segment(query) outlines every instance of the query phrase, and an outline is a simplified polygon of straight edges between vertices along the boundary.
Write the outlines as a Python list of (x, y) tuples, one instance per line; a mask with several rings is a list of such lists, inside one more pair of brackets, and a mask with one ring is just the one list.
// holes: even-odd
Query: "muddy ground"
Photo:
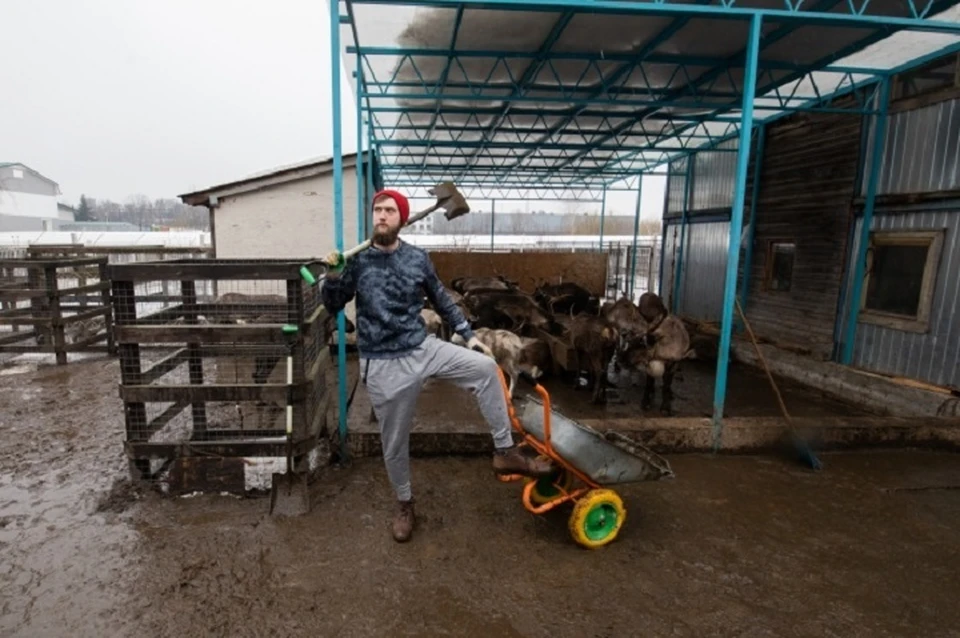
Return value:
[(116, 361), (75, 362), (64, 368), (27, 365), (0, 368), (0, 636), (578, 636), (960, 636), (960, 609), (956, 604), (960, 555), (960, 459), (956, 455), (911, 451), (824, 455), (825, 470), (817, 475), (777, 457), (671, 456), (676, 480), (622, 487), (629, 517), (616, 543), (593, 553), (574, 546), (566, 529), (566, 509), (538, 518), (522, 510), (518, 486), (493, 480), (488, 459), (415, 459), (414, 482), (421, 522), (412, 543), (398, 546), (387, 535), (392, 503), (380, 459), (360, 460), (347, 469), (328, 469), (312, 487), (313, 512), (301, 519), (270, 519), (266, 499), (214, 495), (174, 498), (129, 487), (121, 454), (122, 426)]

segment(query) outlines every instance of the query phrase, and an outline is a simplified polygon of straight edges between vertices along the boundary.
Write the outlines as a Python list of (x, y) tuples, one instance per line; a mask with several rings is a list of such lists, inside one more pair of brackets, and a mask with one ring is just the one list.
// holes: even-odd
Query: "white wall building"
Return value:
[[(333, 158), (323, 158), (265, 171), (240, 180), (181, 195), (180, 200), (189, 205), (206, 206), (210, 211), (210, 228), (215, 257), (232, 259), (273, 258), (305, 260), (322, 257), (336, 248), (334, 205)], [(358, 244), (356, 164), (356, 155), (344, 155), (343, 160), (343, 211), (344, 249)]]
[(0, 163), (0, 232), (9, 232), (43, 230), (56, 230), (60, 221), (73, 221), (73, 217), (61, 216), (57, 201), (60, 191), (58, 184), (45, 176), (21, 163)]

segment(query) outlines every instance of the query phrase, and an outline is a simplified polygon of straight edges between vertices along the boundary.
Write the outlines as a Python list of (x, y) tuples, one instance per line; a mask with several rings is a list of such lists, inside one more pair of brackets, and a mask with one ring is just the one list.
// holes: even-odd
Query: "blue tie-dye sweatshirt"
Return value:
[(473, 336), (470, 325), (444, 288), (427, 253), (421, 249), (401, 241), (396, 251), (388, 252), (372, 246), (349, 259), (340, 277), (324, 280), (321, 291), (323, 304), (330, 313), (337, 313), (356, 295), (356, 314), (357, 346), (361, 357), (374, 359), (397, 358), (413, 350), (426, 339), (425, 325), (420, 314), (424, 293), (443, 320), (467, 341)]

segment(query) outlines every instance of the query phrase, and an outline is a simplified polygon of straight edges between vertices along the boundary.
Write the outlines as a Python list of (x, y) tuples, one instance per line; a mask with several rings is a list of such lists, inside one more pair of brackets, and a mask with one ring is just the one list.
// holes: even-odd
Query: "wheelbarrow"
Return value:
[[(530, 448), (554, 465), (556, 471), (548, 477), (533, 479), (518, 475), (500, 476), (503, 481), (526, 480), (522, 496), (524, 507), (532, 513), (540, 515), (566, 503), (574, 504), (568, 523), (569, 531), (574, 541), (585, 548), (594, 549), (608, 544), (616, 538), (626, 519), (626, 509), (619, 495), (610, 486), (665, 479), (675, 476), (667, 461), (641, 444), (615, 431), (599, 432), (552, 410), (548, 391), (526, 372), (519, 376), (532, 386), (539, 398), (529, 396), (516, 399), (520, 404), (517, 409), (508, 401), (508, 411), (513, 428), (524, 438), (519, 446)], [(506, 382), (501, 371), (501, 382), (506, 390)]]

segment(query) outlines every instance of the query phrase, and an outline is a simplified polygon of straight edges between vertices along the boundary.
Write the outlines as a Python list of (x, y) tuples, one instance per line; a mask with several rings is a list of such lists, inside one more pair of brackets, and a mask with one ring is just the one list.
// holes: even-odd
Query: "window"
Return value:
[(12, 170), (13, 178), (18, 179), (22, 179), (23, 177), (23, 170), (19, 168), (13, 168)]
[(922, 232), (872, 232), (867, 257), (866, 272), (861, 303), (861, 320), (899, 330), (918, 332), (927, 332), (944, 231), (926, 231)]
[(785, 293), (791, 289), (796, 247), (794, 242), (778, 241), (768, 241), (765, 277), (765, 290)]

